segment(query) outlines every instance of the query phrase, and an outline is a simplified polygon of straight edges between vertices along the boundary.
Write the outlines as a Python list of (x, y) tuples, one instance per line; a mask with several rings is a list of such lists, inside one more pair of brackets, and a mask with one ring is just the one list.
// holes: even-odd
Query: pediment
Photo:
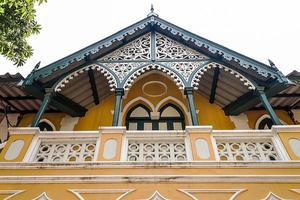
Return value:
[(127, 61), (133, 61), (158, 60), (156, 61), (165, 60), (206, 60), (210, 58), (190, 48), (185, 45), (170, 38), (160, 33), (156, 32), (154, 33), (147, 33), (128, 43), (99, 59), (99, 61), (114, 61), (118, 62)]

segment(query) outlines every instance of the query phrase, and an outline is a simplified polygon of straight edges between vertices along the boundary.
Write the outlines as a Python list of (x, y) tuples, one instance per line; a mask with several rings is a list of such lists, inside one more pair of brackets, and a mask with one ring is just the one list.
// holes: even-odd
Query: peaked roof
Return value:
[(287, 81), (284, 75), (277, 69), (275, 65), (270, 66), (250, 58), (225, 47), (209, 40), (192, 33), (160, 18), (156, 14), (152, 13), (145, 18), (129, 26), (106, 38), (88, 46), (63, 58), (40, 69), (34, 70), (34, 74), (32, 78), (36, 79), (44, 78), (50, 75), (59, 69), (63, 69), (69, 66), (73, 66), (78, 64), (82, 64), (87, 57), (100, 57), (108, 53), (127, 42), (130, 41), (147, 32), (154, 29), (166, 35), (182, 42), (194, 49), (206, 54), (211, 57), (222, 61), (237, 67), (254, 75), (258, 78), (260, 78), (264, 80), (270, 78), (268, 77), (276, 78), (281, 81)]
[[(265, 87), (266, 96), (272, 96), (285, 89), (291, 83), (276, 67), (271, 61), (269, 66), (250, 58), (190, 32), (160, 18), (156, 14), (151, 12), (147, 17), (133, 24), (106, 38), (84, 48), (53, 63), (39, 69), (39, 63), (33, 70), (24, 81), (23, 85), (28, 93), (42, 100), (47, 88), (52, 89), (55, 93), (50, 105), (73, 116), (82, 116), (91, 106), (96, 105), (109, 94), (109, 87), (122, 88), (126, 89), (127, 85), (130, 85), (136, 76), (142, 72), (149, 69), (150, 64), (152, 69), (156, 68), (165, 71), (173, 75), (176, 82), (185, 87), (195, 87), (197, 81), (197, 77), (201, 77), (202, 70), (206, 71), (212, 68), (222, 68), (220, 78), (220, 84), (228, 79), (232, 80), (232, 77), (227, 76), (225, 72), (229, 72), (234, 77), (245, 83), (231, 84), (236, 85), (240, 84), (248, 86), (251, 82), (253, 91), (248, 91), (246, 87), (239, 93), (234, 94), (227, 98), (224, 96), (235, 91), (234, 87), (228, 87), (228, 92), (217, 86), (218, 76), (216, 71), (205, 76), (204, 80), (208, 78), (213, 79), (215, 83), (214, 87), (211, 87), (210, 96), (222, 97), (221, 106), (227, 115), (235, 115), (254, 107), (259, 103), (259, 99), (254, 90), (257, 86)], [(160, 34), (164, 37), (177, 42), (191, 50), (186, 50), (192, 52), (194, 51), (199, 53), (199, 65), (194, 65), (193, 71), (188, 80), (184, 80), (183, 74), (172, 69), (178, 60), (174, 59), (173, 63), (168, 61), (170, 66), (159, 62), (166, 62), (154, 56), (158, 51), (156, 45)], [(149, 45), (150, 51), (145, 60), (121, 60), (122, 62), (129, 61), (135, 63), (138, 67), (130, 66), (135, 69), (126, 75), (126, 79), (122, 80), (116, 73), (112, 73), (116, 65), (129, 71), (129, 62), (121, 66), (119, 60), (106, 60), (106, 55), (110, 55), (123, 47), (141, 38), (146, 35), (150, 36)], [(81, 79), (85, 81), (86, 85), (90, 82), (90, 89), (81, 94), (76, 89), (75, 84), (64, 85), (80, 74), (82, 74)], [(183, 65), (185, 65), (192, 60), (183, 58), (179, 61), (187, 62)], [(64, 91), (60, 90), (57, 85), (64, 87)], [(203, 81), (210, 85), (208, 81)], [(215, 98), (211, 98), (213, 103)], [(103, 88), (97, 88), (97, 85)], [(199, 91), (203, 93), (200, 87)], [(84, 82), (80, 82), (79, 86)]]

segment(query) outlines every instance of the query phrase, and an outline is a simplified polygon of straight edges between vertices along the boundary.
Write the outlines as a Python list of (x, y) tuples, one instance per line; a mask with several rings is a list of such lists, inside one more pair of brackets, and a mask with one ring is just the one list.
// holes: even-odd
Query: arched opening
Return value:
[(56, 129), (52, 122), (50, 122), (50, 121), (46, 119), (41, 119), (38, 125), (38, 126), (41, 131), (55, 131)]
[(128, 130), (183, 130), (185, 126), (184, 120), (184, 116), (182, 112), (176, 105), (169, 103), (168, 103), (159, 110), (159, 117), (152, 117), (151, 114), (151, 110), (143, 104), (139, 104), (131, 108), (127, 114), (126, 119), (126, 126)]

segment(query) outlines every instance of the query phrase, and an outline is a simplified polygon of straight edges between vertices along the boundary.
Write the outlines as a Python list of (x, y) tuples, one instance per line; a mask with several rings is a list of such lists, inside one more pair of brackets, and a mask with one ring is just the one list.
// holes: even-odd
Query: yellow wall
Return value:
[(222, 108), (215, 104), (210, 104), (208, 100), (204, 97), (196, 93), (194, 93), (194, 100), (196, 108), (196, 110), (199, 110), (198, 116), (198, 120), (200, 125), (212, 125), (214, 130), (215, 129), (234, 129), (235, 127), (228, 116), (227, 117), (222, 109)]
[(112, 124), (112, 119), (113, 115), (112, 112), (114, 109), (114, 95), (110, 95), (99, 103), (99, 104), (89, 109), (85, 115), (85, 116), (80, 118), (78, 122), (75, 126), (74, 129), (75, 131), (88, 130), (97, 130), (99, 126), (111, 126)]
[[(56, 130), (60, 130), (61, 125), (61, 121), (65, 116), (65, 114), (63, 113), (45, 113), (42, 117), (41, 119), (46, 119), (52, 122), (56, 129)], [(20, 122), (19, 127), (26, 127), (30, 126), (32, 122), (35, 115), (35, 113), (31, 113), (29, 114), (25, 114), (23, 118)]]
[[(256, 122), (262, 115), (267, 114), (267, 112), (263, 110), (258, 110), (254, 111), (249, 111), (245, 112), (248, 118), (248, 122), (249, 126), (251, 129), (255, 129), (255, 126)], [(281, 120), (289, 125), (293, 125), (293, 122), (286, 111), (281, 110), (277, 110), (275, 111), (277, 115), (280, 119)]]
[[(139, 80), (132, 86), (123, 100), (122, 105), (122, 109), (124, 113), (125, 111), (123, 110), (127, 103), (136, 98), (137, 97), (142, 97), (148, 100), (155, 106), (162, 100), (170, 96), (175, 98), (177, 99), (184, 104), (187, 109), (188, 109), (186, 100), (184, 97), (183, 93), (181, 92), (173, 81), (163, 75), (159, 73), (152, 73)], [(167, 91), (164, 95), (156, 97), (153, 97), (149, 96), (143, 92), (142, 88), (143, 88), (144, 84), (148, 83), (151, 81), (159, 81), (164, 83), (167, 87)], [(124, 126), (125, 125), (125, 121), (126, 115), (129, 110), (136, 105), (140, 103), (142, 103), (151, 109), (148, 105), (143, 102), (136, 102), (135, 104), (131, 105), (129, 109), (124, 114), (122, 122)], [(179, 107), (183, 112), (185, 114), (183, 110), (176, 102), (168, 101), (161, 105), (161, 107), (162, 107), (168, 103), (172, 103)], [(159, 94), (158, 88), (151, 88), (153, 93), (155, 94)], [(186, 114), (185, 117), (185, 123), (188, 124), (187, 118)]]

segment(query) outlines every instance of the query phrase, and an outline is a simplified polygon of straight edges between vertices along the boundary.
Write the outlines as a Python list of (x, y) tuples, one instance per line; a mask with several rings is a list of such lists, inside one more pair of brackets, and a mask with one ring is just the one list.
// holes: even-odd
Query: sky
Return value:
[(153, 3), (155, 11), (161, 18), (187, 30), (261, 62), (268, 64), (268, 59), (272, 60), (283, 73), (287, 74), (294, 70), (300, 71), (300, 10), (300, 1), (292, 0), (203, 0), (126, 0), (48, 0), (48, 2), (36, 7), (37, 11), (37, 21), (42, 27), (40, 34), (32, 36), (27, 40), (34, 50), (34, 55), (21, 67), (17, 67), (11, 62), (0, 56), (0, 75), (8, 72), (13, 74), (18, 72), (26, 77), (36, 64), (41, 60), (41, 68), (72, 53), (104, 38), (146, 17)]

